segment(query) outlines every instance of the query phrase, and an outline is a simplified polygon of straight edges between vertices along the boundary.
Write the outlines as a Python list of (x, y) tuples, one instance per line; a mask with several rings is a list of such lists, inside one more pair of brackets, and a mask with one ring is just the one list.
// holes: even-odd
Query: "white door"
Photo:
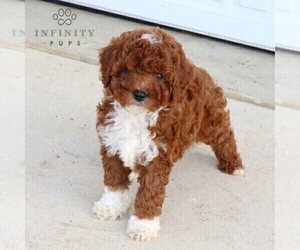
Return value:
[(275, 20), (276, 34), (276, 46), (282, 48), (293, 50), (300, 51), (300, 19), (299, 15), (300, 11), (300, 0), (276, 0), (276, 16)]
[(274, 0), (142, 0), (62, 0), (64, 1), (94, 8), (155, 23), (210, 36), (240, 43), (269, 50), (274, 50)]

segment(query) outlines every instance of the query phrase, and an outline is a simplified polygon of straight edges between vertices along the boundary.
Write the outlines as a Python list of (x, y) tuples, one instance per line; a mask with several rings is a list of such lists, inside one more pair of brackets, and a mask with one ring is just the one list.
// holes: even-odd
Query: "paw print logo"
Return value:
[(53, 14), (53, 19), (57, 21), (60, 26), (65, 25), (63, 24), (70, 25), (71, 25), (73, 21), (77, 18), (77, 15), (73, 13), (72, 13), (71, 9), (68, 8), (64, 10), (65, 9), (60, 8), (57, 13)]

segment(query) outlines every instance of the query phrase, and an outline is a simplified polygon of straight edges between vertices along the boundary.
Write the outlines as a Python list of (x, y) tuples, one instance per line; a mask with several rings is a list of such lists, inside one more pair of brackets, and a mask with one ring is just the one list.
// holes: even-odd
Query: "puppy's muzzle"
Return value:
[(134, 100), (138, 101), (136, 102), (140, 102), (144, 101), (147, 95), (147, 92), (146, 92), (142, 90), (135, 90), (132, 92)]

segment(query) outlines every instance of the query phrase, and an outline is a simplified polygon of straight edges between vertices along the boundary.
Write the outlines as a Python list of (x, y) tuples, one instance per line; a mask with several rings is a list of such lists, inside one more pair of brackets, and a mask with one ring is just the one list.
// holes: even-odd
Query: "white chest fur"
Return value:
[(102, 143), (110, 156), (118, 155), (126, 167), (132, 168), (137, 164), (145, 165), (150, 161), (157, 156), (159, 152), (157, 146), (153, 140), (155, 135), (151, 135), (149, 130), (146, 128), (149, 126), (154, 126), (158, 117), (159, 110), (155, 112), (151, 112), (144, 108), (139, 106), (133, 105), (124, 108), (117, 102), (113, 102), (114, 110), (106, 115), (106, 123), (97, 129)]

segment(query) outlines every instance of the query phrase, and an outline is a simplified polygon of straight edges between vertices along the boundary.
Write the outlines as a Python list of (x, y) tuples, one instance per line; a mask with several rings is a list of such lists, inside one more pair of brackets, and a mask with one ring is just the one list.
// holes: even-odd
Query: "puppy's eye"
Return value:
[(162, 74), (158, 74), (155, 76), (156, 80), (161, 81), (165, 79), (163, 75)]
[(121, 70), (121, 74), (125, 74), (126, 75), (130, 73), (129, 69), (127, 68), (125, 68)]

